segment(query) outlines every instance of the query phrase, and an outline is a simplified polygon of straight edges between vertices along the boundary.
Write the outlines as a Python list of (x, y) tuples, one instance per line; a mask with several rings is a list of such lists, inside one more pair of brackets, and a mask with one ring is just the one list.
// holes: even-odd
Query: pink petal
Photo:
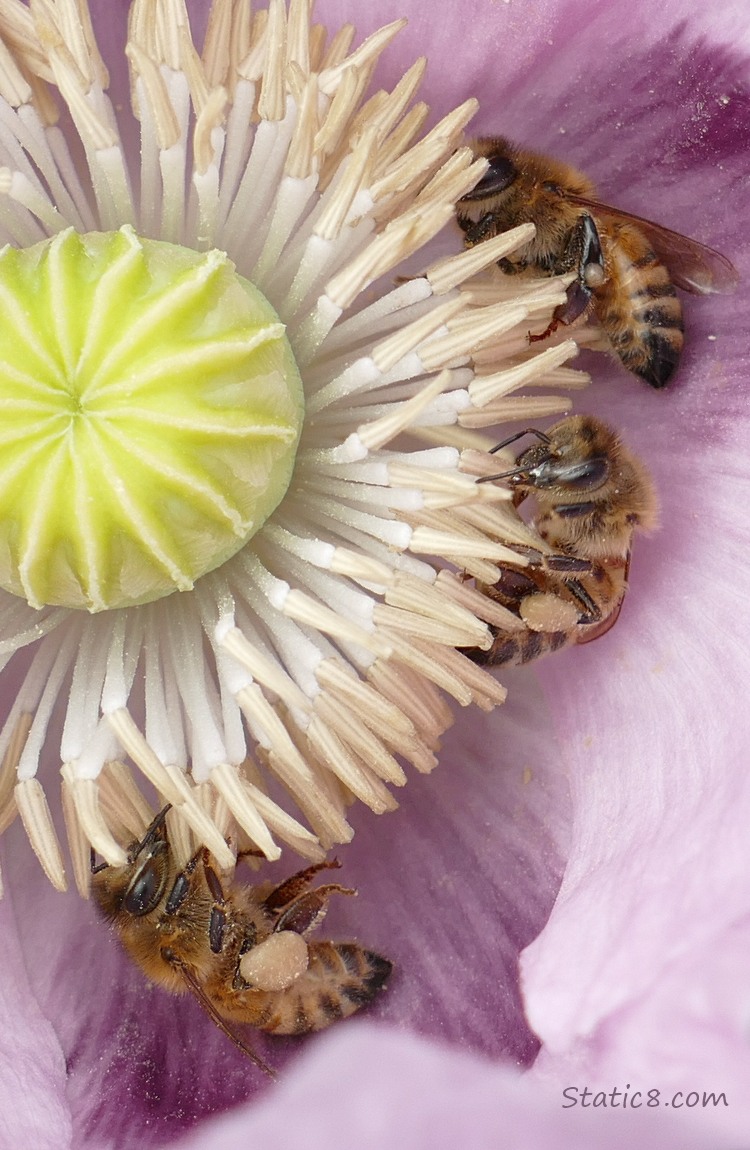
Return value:
[(747, 919), (691, 947), (659, 973), (658, 981), (642, 997), (634, 998), (600, 1026), (594, 1036), (577, 1041), (562, 1058), (543, 1052), (531, 1075), (544, 1092), (574, 1082), (587, 1085), (594, 1092), (617, 1083), (621, 1090), (658, 1090), (662, 1107), (669, 1106), (711, 1118), (711, 1147), (722, 1137), (744, 1146), (750, 1124), (747, 1084), (750, 1077), (750, 1051), (747, 1040), (747, 1022), (750, 1015), (750, 992), (747, 975), (747, 955), (750, 942), (750, 923)]
[[(0, 1142), (7, 1146), (29, 1145), (42, 1150), (59, 1150), (69, 1139), (71, 1124), (66, 1095), (66, 1070), (65, 1059), (55, 1031), (34, 997), (27, 975), (28, 967), (18, 940), (18, 919), (29, 912), (25, 902), (15, 891), (0, 902), (0, 1055)], [(49, 933), (45, 945), (31, 959), (38, 965), (54, 964), (55, 936)]]
[[(662, 529), (651, 541), (638, 541), (633, 560), (631, 590), (620, 623), (604, 640), (545, 664), (540, 672), (564, 742), (563, 764), (570, 777), (575, 811), (571, 854), (561, 893), (548, 926), (524, 957), (524, 982), (530, 1022), (550, 1050), (557, 1053), (559, 1075), (586, 1050), (585, 1064), (595, 1072), (611, 1042), (620, 1050), (627, 1075), (635, 1061), (659, 1073), (668, 1063), (664, 1036), (644, 1023), (649, 1000), (660, 1017), (660, 981), (685, 954), (717, 955), (749, 908), (747, 818), (750, 801), (745, 760), (748, 721), (743, 717), (741, 687), (748, 670), (748, 607), (741, 574), (748, 547), (747, 405), (739, 399), (747, 371), (747, 310), (742, 289), (735, 297), (686, 301), (687, 349), (677, 387), (665, 396), (602, 382), (586, 396), (586, 407), (619, 423), (652, 467), (662, 498)], [(650, 177), (642, 155), (664, 157), (681, 141), (669, 170), (680, 172), (675, 196), (680, 228), (725, 246), (741, 269), (747, 269), (747, 239), (735, 222), (743, 217), (747, 94), (738, 65), (728, 54), (698, 46), (683, 60), (669, 54), (648, 82), (655, 106), (675, 111), (676, 133), (661, 137), (630, 131), (617, 135), (606, 157), (632, 207), (658, 214), (637, 198), (637, 185)], [(643, 1026), (630, 1029), (631, 1053), (617, 1039), (617, 1021), (637, 1001)], [(579, 110), (577, 140), (596, 140), (597, 109)], [(670, 1027), (672, 1058), (679, 1064), (682, 1050), (678, 1015)], [(724, 1065), (732, 1064), (734, 1039), (728, 1036)], [(693, 985), (699, 995), (709, 984), (709, 971)]]
[[(648, 549), (640, 548), (626, 620), (602, 643), (576, 653), (578, 677), (570, 677), (562, 660), (543, 669), (544, 679), (566, 737), (566, 767), (570, 771), (577, 815), (568, 870), (552, 920), (528, 958), (527, 987), (539, 999), (532, 1020), (555, 1045), (590, 1029), (600, 1016), (652, 982), (658, 969), (690, 946), (735, 920), (748, 904), (747, 869), (750, 859), (746, 820), (750, 812), (740, 685), (750, 670), (747, 642), (748, 606), (735, 570), (750, 541), (741, 510), (748, 485), (733, 474), (742, 450), (738, 428), (727, 444), (710, 446), (712, 483), (701, 486), (693, 481), (694, 464), (681, 443), (663, 443), (659, 465), (671, 478), (662, 485), (664, 528)], [(560, 966), (570, 971), (570, 985), (562, 985)], [(554, 989), (548, 982), (553, 967), (556, 971)]]
[(732, 1150), (731, 1137), (717, 1136), (701, 1114), (677, 1115), (667, 1110), (585, 1107), (568, 1103), (558, 1087), (543, 1092), (518, 1079), (512, 1070), (466, 1054), (427, 1043), (408, 1034), (385, 1033), (365, 1024), (354, 1024), (323, 1039), (300, 1060), (295, 1073), (279, 1085), (273, 1096), (209, 1123), (177, 1144), (180, 1150), (243, 1150), (250, 1145), (276, 1150), (305, 1146), (305, 1150), (381, 1150), (385, 1147), (408, 1147), (412, 1150), (446, 1150), (457, 1146), (480, 1150), (576, 1150), (594, 1146), (599, 1150), (631, 1150), (634, 1146), (657, 1150)]

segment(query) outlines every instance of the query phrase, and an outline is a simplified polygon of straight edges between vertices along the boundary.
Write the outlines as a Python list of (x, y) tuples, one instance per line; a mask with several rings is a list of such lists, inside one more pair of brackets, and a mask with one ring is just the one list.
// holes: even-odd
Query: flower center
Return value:
[(261, 292), (237, 274), (224, 252), (204, 253), (138, 237), (129, 226), (117, 232), (79, 234), (71, 229), (31, 248), (0, 250), (0, 412), (0, 586), (39, 608), (47, 603), (96, 611), (148, 602), (193, 586), (196, 579), (224, 563), (252, 537), (282, 499), (290, 481), (304, 413), (302, 384), (283, 325)]

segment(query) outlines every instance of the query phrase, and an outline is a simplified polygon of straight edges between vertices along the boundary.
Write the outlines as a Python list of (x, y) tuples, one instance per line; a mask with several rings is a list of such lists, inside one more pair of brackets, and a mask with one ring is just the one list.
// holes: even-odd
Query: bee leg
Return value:
[(177, 874), (173, 885), (165, 905), (165, 915), (173, 915), (178, 911), (191, 889), (194, 873), (202, 852), (202, 847), (190, 860), (183, 870)]
[(305, 934), (322, 921), (326, 911), (328, 901), (332, 894), (337, 893), (352, 896), (356, 894), (355, 890), (335, 884), (327, 884), (300, 895), (285, 908), (276, 921), (273, 928), (275, 933), (286, 930), (301, 934)]
[(591, 304), (592, 297), (590, 289), (576, 280), (571, 283), (566, 290), (566, 301), (554, 309), (551, 321), (543, 332), (535, 334), (528, 332), (528, 343), (543, 341), (551, 335), (562, 325), (569, 326), (588, 310)]
[(546, 570), (557, 573), (568, 573), (589, 574), (593, 570), (591, 560), (583, 559), (571, 555), (561, 554), (555, 555), (543, 555), (539, 565)]
[(557, 573), (589, 573), (592, 569), (591, 561), (565, 552), (547, 554), (534, 547), (523, 545), (517, 545), (512, 549), (528, 560), (528, 569), (536, 573), (541, 570)]
[(622, 606), (624, 594), (616, 603), (612, 609), (607, 615), (603, 616), (598, 624), (594, 624), (590, 626), (576, 638), (579, 644), (589, 643), (605, 634), (614, 626), (618, 619)]
[(531, 595), (550, 591), (556, 595), (561, 583), (567, 585), (566, 575), (590, 575), (593, 569), (591, 561), (563, 553), (547, 555), (531, 547), (516, 547), (517, 551), (528, 559), (528, 566), (519, 569), (506, 564), (500, 567), (500, 577), (494, 585), (481, 584), (481, 592), (519, 616), (521, 603)]
[(502, 222), (495, 212), (487, 212), (476, 222), (468, 218), (458, 218), (459, 225), (464, 232), (464, 241), (466, 246), (470, 247), (494, 237), (503, 227)]
[(198, 863), (202, 861), (205, 880), (213, 899), (209, 920), (209, 944), (213, 953), (221, 953), (225, 928), (227, 919), (226, 906), (223, 889), (219, 878), (208, 862), (208, 851), (201, 847), (191, 858), (184, 869), (177, 875), (165, 905), (165, 915), (173, 915), (178, 912), (191, 890), (195, 879)]
[(584, 625), (598, 623), (602, 621), (602, 613), (598, 605), (577, 579), (565, 580), (565, 585), (571, 596), (580, 607), (582, 612), (579, 618), (579, 624)]
[(583, 213), (570, 233), (564, 251), (552, 269), (553, 273), (560, 275), (575, 269), (578, 277), (566, 288), (566, 301), (555, 308), (549, 325), (543, 332), (535, 335), (529, 332), (529, 343), (547, 339), (561, 325), (568, 326), (581, 317), (591, 306), (593, 290), (605, 283), (606, 275), (604, 257), (596, 225), (589, 213)]
[(562, 518), (569, 519), (580, 518), (592, 515), (597, 512), (597, 504), (593, 501), (582, 502), (567, 504), (558, 504), (555, 508), (555, 514)]
[(227, 912), (223, 888), (219, 877), (207, 861), (208, 852), (204, 849), (203, 853), (203, 871), (206, 882), (213, 899), (209, 920), (209, 943), (211, 951), (216, 954), (220, 954), (223, 948), (224, 934), (227, 922)]
[(589, 214), (584, 212), (578, 219), (568, 238), (564, 249), (552, 270), (554, 274), (560, 275), (575, 269), (580, 284), (591, 289), (601, 285), (606, 277), (604, 256), (595, 222)]
[(608, 632), (615, 624), (619, 616), (627, 588), (627, 581), (630, 563), (630, 553), (623, 560), (600, 563), (592, 563), (588, 578), (589, 585), (598, 587), (601, 603), (607, 604), (607, 609), (603, 612), (600, 605), (578, 580), (565, 580), (566, 587), (579, 604), (584, 608), (585, 614), (579, 619), (579, 623), (588, 625), (577, 637), (577, 643), (589, 642)]
[(171, 804), (166, 804), (158, 813), (154, 818), (148, 827), (142, 839), (130, 847), (128, 854), (131, 861), (138, 857), (141, 853), (147, 850), (156, 840), (165, 838), (165, 822), (167, 814), (171, 808)]
[(520, 605), (524, 599), (540, 590), (538, 575), (536, 579), (532, 575), (518, 569), (502, 566), (500, 570), (500, 578), (494, 585), (481, 584), (481, 590), (486, 596), (494, 601), (499, 603), (514, 614), (520, 617)]
[(531, 548), (517, 548), (521, 553), (526, 554), (529, 560), (529, 566), (522, 571), (503, 567), (498, 583), (489, 588), (483, 588), (486, 594), (500, 602), (515, 613), (521, 615), (521, 605), (527, 597), (536, 593), (550, 593), (559, 596), (562, 589), (572, 599), (579, 612), (579, 624), (598, 623), (603, 616), (599, 607), (578, 578), (568, 577), (576, 575), (600, 578), (605, 569), (590, 560), (563, 553), (548, 555)]
[(248, 857), (263, 859), (266, 857), (262, 850), (255, 848), (247, 848), (242, 850), (238, 850), (236, 857), (237, 861)]
[(188, 989), (194, 996), (215, 1024), (238, 1049), (266, 1074), (274, 1080), (277, 1076), (276, 1071), (266, 1064), (239, 1035), (221, 1014), (212, 1000), (206, 993), (202, 984), (188, 964), (183, 962), (177, 954), (170, 948), (162, 948), (162, 957), (180, 973)]
[(338, 869), (341, 865), (338, 859), (334, 858), (310, 866), (296, 873), (273, 889), (263, 901), (263, 907), (270, 912), (275, 912), (287, 906), (300, 894), (305, 891), (316, 874), (325, 869)]
[(529, 265), (526, 260), (513, 261), (507, 258), (503, 258), (497, 261), (497, 265), (504, 274), (509, 275), (519, 274), (525, 271)]

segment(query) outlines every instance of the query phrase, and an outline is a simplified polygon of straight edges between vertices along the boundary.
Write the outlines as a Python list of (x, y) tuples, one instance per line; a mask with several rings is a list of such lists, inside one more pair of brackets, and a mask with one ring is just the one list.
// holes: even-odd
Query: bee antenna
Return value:
[(171, 804), (166, 804), (158, 813), (154, 818), (148, 827), (142, 839), (134, 846), (131, 857), (135, 858), (155, 840), (162, 829), (168, 813), (171, 808)]
[(512, 435), (489, 449), (488, 453), (493, 454), (527, 435), (533, 435), (542, 442), (548, 444), (552, 443), (550, 437), (540, 430), (535, 428), (527, 428)]
[(534, 466), (531, 470), (527, 465), (518, 466), (505, 472), (491, 475), (478, 477), (475, 482), (478, 484), (493, 481), (498, 479), (513, 478), (531, 474), (538, 468), (551, 460), (557, 458), (555, 452), (551, 451), (535, 461)]
[(528, 470), (523, 467), (517, 467), (505, 472), (478, 477), (475, 482), (479, 484), (512, 477), (523, 474)]

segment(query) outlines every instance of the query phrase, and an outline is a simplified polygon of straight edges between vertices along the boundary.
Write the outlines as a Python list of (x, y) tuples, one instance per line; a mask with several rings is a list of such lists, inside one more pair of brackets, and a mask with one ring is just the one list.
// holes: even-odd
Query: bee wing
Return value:
[(625, 211), (585, 197), (566, 193), (565, 199), (591, 209), (594, 215), (617, 222), (632, 223), (646, 235), (655, 253), (668, 269), (675, 285), (684, 290), (697, 294), (724, 293), (734, 291), (739, 281), (738, 272), (730, 261), (718, 251), (654, 222)]
[(327, 910), (328, 901), (333, 892), (348, 895), (355, 895), (356, 891), (350, 888), (345, 888), (337, 884), (326, 884), (297, 896), (280, 914), (273, 928), (274, 932), (290, 930), (302, 935), (306, 935), (322, 922)]

